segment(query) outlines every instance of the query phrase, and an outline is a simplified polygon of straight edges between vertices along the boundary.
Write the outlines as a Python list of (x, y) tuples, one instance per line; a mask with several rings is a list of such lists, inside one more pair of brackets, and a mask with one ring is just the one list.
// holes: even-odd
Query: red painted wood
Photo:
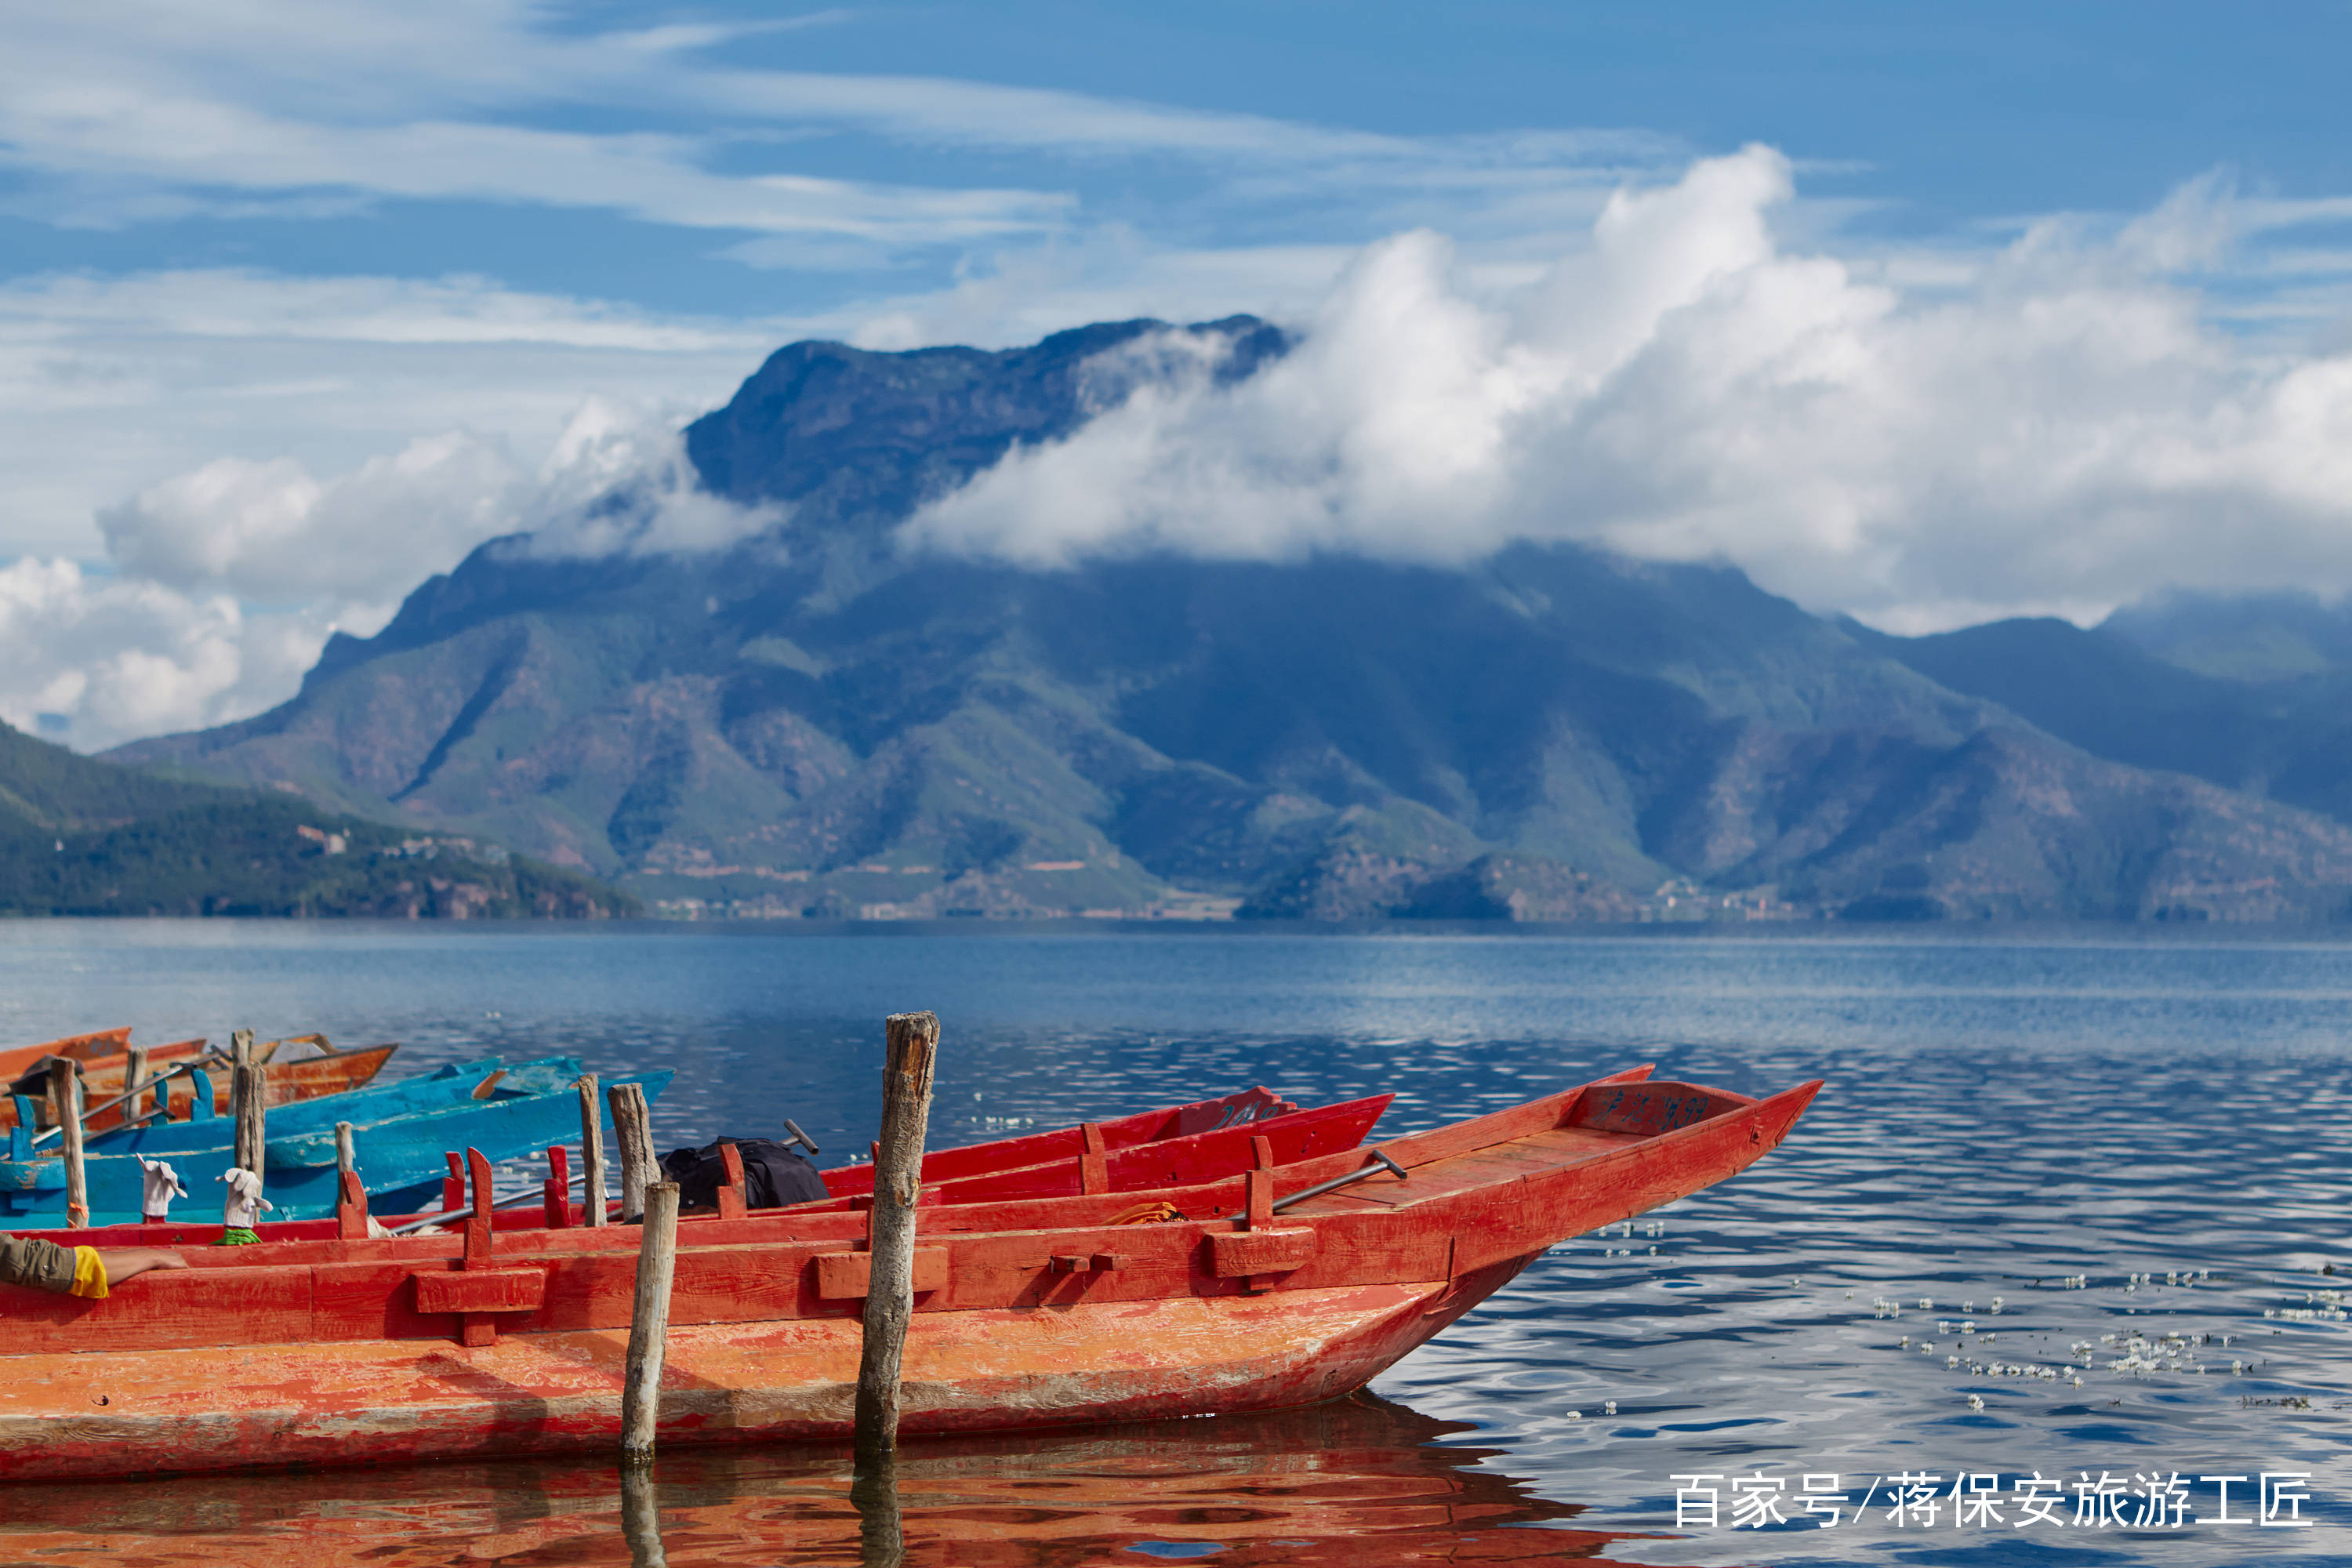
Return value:
[[(1154, 1110), (1097, 1122), (1108, 1152), (1163, 1139), (1187, 1137), (1261, 1115), (1286, 1114), (1299, 1109), (1261, 1087), (1211, 1100)], [(930, 1184), (1070, 1158), (1083, 1152), (1083, 1133), (1076, 1127), (928, 1152), (922, 1163), (922, 1179)], [(829, 1191), (837, 1196), (872, 1193), (873, 1172), (870, 1164), (837, 1168), (821, 1173)]]
[[(861, 1300), (869, 1294), (872, 1261), (870, 1252), (826, 1252), (814, 1257), (816, 1296), (826, 1300)], [(949, 1250), (943, 1247), (918, 1247), (913, 1254), (913, 1289), (919, 1294), (940, 1289), (950, 1282)]]
[(1107, 1146), (1104, 1133), (1099, 1124), (1089, 1122), (1081, 1125), (1081, 1150), (1077, 1159), (1078, 1191), (1083, 1194), (1099, 1194), (1112, 1190), (1107, 1164)]
[[(1344, 1393), (1442, 1329), (1555, 1240), (1634, 1215), (1727, 1177), (1778, 1144), (1820, 1086), (1812, 1083), (1761, 1102), (1691, 1085), (1656, 1084), (1659, 1108), (1704, 1099), (1693, 1120), (1660, 1110), (1648, 1134), (1586, 1124), (1638, 1115), (1603, 1082), (1383, 1145), (1407, 1170), (1302, 1202), (1272, 1223), (1270, 1199), (1363, 1163), (1356, 1149), (1154, 1194), (1189, 1217), (1166, 1224), (1111, 1225), (1139, 1194), (1120, 1193), (919, 1209), (919, 1306), (910, 1347), (911, 1430), (1259, 1408)], [(378, 1239), (275, 1239), (255, 1247), (187, 1253), (191, 1268), (141, 1276), (102, 1303), (0, 1289), (15, 1329), (0, 1359), (0, 1476), (421, 1457), (490, 1445), (515, 1451), (610, 1444), (636, 1258), (632, 1228), (508, 1231), (487, 1268), (489, 1233)], [(682, 1237), (672, 1308), (677, 1418), (666, 1392), (664, 1442), (829, 1435), (837, 1422), (808, 1354), (854, 1356), (862, 1282), (863, 1214), (781, 1210), (699, 1221)], [(221, 1402), (276, 1398), (264, 1447), (239, 1448)], [(1369, 1313), (1292, 1352), (1270, 1349), (1318, 1311), (1356, 1312)], [(523, 1272), (541, 1281), (537, 1302), (436, 1293), (509, 1289), (468, 1282)], [(102, 1367), (121, 1410), (93, 1426), (79, 1389)], [(227, 1352), (171, 1361), (150, 1352)]]
[[(61, 1038), (37, 1045), (0, 1049), (0, 1076), (12, 1079), (24, 1074), (49, 1056), (60, 1056), (81, 1062), (123, 1054), (128, 1050), (131, 1026), (120, 1027)], [(150, 1060), (156, 1059), (156, 1052), (150, 1051)]]
[(365, 1239), (368, 1236), (368, 1217), (367, 1196), (358, 1173), (345, 1170), (339, 1176), (340, 1192), (336, 1220), (336, 1234), (340, 1239)]
[(415, 1307), (419, 1314), (460, 1314), (537, 1311), (545, 1302), (547, 1273), (541, 1269), (503, 1269), (466, 1272), (428, 1272), (414, 1274)]
[(486, 1157), (476, 1148), (469, 1147), (465, 1151), (464, 1161), (472, 1184), (472, 1202), (468, 1216), (463, 1224), (464, 1266), (469, 1269), (493, 1268), (494, 1200), (491, 1168)]
[(1317, 1232), (1311, 1226), (1282, 1229), (1261, 1229), (1207, 1237), (1212, 1272), (1221, 1279), (1295, 1270), (1316, 1254)]
[(571, 1223), (572, 1211), (569, 1194), (568, 1149), (559, 1143), (547, 1150), (551, 1173), (544, 1184), (542, 1197), (542, 1221), (548, 1229), (566, 1228)]
[(1267, 1144), (1270, 1163), (1282, 1165), (1329, 1151), (1356, 1148), (1393, 1097), (1384, 1095), (1297, 1112), (1263, 1121), (1153, 1142), (1104, 1156), (1103, 1186), (1090, 1189), (1086, 1152), (1051, 1163), (965, 1178), (925, 1189), (923, 1204), (969, 1204), (1028, 1197), (1081, 1195), (1092, 1191), (1122, 1193), (1151, 1188), (1200, 1184), (1249, 1167), (1257, 1158), (1257, 1144)]
[(739, 1150), (733, 1143), (721, 1143), (719, 1152), (723, 1168), (724, 1180), (717, 1194), (717, 1211), (721, 1219), (741, 1219), (747, 1212), (744, 1166)]

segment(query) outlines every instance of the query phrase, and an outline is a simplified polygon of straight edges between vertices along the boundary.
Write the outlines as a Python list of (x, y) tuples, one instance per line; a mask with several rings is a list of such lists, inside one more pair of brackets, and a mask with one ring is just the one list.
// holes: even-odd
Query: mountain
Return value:
[(2091, 631), (2054, 619), (2013, 619), (1919, 638), (1887, 637), (1849, 624), (1850, 635), (1946, 687), (2000, 705), (2049, 733), (2103, 758), (2147, 768), (2174, 771), (2352, 824), (2352, 619), (2300, 595), (2261, 595), (2240, 599), (2174, 595), (2147, 605), (2128, 607)]
[(574, 874), (513, 856), (499, 846), (327, 815), (289, 797), (176, 781), (83, 757), (0, 725), (0, 915), (386, 915), (405, 918), (607, 915), (630, 910), (632, 901)]
[[(902, 551), (897, 525), (1022, 442), (1059, 439), (1150, 373), (1157, 333), (1186, 331), (1242, 377), (1288, 347), (1275, 328), (1238, 317), (1181, 329), (1133, 321), (1061, 334), (1023, 350), (880, 353), (821, 342), (782, 349), (687, 437), (702, 483), (733, 501), (785, 509), (778, 527), (721, 552), (562, 559), (520, 538), (495, 542), (418, 589), (377, 637), (333, 641), (295, 700), (244, 723), (125, 746), (115, 757), (295, 792), (324, 808), (496, 839), (626, 886), (674, 912), (817, 916), (1122, 914), (1609, 920), (1696, 917), (2339, 919), (2352, 901), (2352, 830), (2305, 811), (2104, 752), (2035, 717), (2033, 682), (1939, 676), (1936, 650), (1812, 616), (1725, 566), (1642, 564), (1577, 546), (1515, 546), (1466, 572), (1326, 556), (1273, 565), (1151, 556), (1048, 573)], [(2197, 704), (2151, 676), (2147, 701)]]
[(2238, 595), (2173, 591), (2116, 610), (2098, 629), (2169, 664), (2204, 675), (2255, 684), (2352, 670), (2352, 605), (2327, 603), (2308, 593), (2283, 592)]

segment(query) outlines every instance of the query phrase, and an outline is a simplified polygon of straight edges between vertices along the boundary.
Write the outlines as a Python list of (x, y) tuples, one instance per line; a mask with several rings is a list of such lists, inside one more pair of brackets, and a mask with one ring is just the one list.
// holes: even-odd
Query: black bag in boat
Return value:
[(731, 1143), (736, 1147), (744, 1167), (746, 1207), (759, 1209), (824, 1199), (829, 1195), (814, 1164), (786, 1144), (759, 1138), (723, 1138), (704, 1148), (675, 1150), (660, 1158), (664, 1176), (678, 1184), (682, 1206), (716, 1206), (718, 1191), (727, 1180), (720, 1147)]

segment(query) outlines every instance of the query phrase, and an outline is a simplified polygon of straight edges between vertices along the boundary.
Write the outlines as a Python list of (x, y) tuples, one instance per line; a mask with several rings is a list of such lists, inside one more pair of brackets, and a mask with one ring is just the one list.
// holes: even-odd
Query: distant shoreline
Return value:
[(2352, 946), (2352, 925), (2224, 922), (2187, 924), (2113, 921), (1919, 922), (1789, 921), (1560, 922), (1381, 921), (1328, 922), (1269, 920), (1206, 921), (1069, 917), (1022, 920), (727, 920), (529, 918), (410, 919), (365, 917), (31, 915), (0, 914), (0, 945), (10, 932), (120, 926), (214, 935), (232, 946), (238, 932), (451, 935), (759, 936), (806, 939), (853, 937), (1015, 939), (1160, 937), (1188, 941), (1223, 937), (1249, 939), (1537, 940), (1591, 942), (1723, 942), (1864, 946), (2217, 946), (2221, 945)]

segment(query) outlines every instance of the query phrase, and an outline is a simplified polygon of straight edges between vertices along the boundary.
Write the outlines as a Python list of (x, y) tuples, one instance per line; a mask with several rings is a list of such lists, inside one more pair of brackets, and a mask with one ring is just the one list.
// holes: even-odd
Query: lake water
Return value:
[[(1381, 1135), (1437, 1125), (1632, 1065), (1757, 1095), (1819, 1076), (1829, 1085), (1783, 1147), (1738, 1179), (1654, 1215), (1664, 1231), (1570, 1241), (1350, 1405), (1274, 1417), (910, 1447), (902, 1507), (914, 1561), (935, 1563), (1547, 1561), (1646, 1563), (2211, 1563), (2243, 1554), (2352, 1563), (2352, 945), (2074, 934), (1736, 937), (1076, 930), (468, 929), (234, 923), (30, 922), (0, 927), (0, 1041), (129, 1023), (146, 1039), (324, 1029), (340, 1044), (405, 1041), (395, 1073), (478, 1054), (576, 1053), (596, 1068), (676, 1067), (655, 1119), (663, 1147), (776, 1131), (788, 1114), (837, 1154), (873, 1136), (883, 1016), (929, 1007), (942, 1017), (935, 1147), (1265, 1083), (1303, 1102), (1395, 1090)], [(0, 1563), (631, 1563), (616, 1481), (599, 1466), (512, 1465), (0, 1490)], [(840, 1455), (782, 1449), (664, 1458), (656, 1516), (671, 1564), (857, 1561), (857, 1525)], [(2193, 1523), (2139, 1530), (2151, 1478), (2179, 1474)], [(2035, 1472), (2063, 1483), (2055, 1519), (2018, 1528), (2017, 1483)], [(2000, 1524), (1955, 1523), (1951, 1489), (1997, 1489)], [(2105, 1529), (2074, 1522), (2103, 1478), (2135, 1497)], [(1887, 1517), (1903, 1475), (1937, 1477), (1937, 1508)], [(1788, 1523), (1733, 1529), (1737, 1499), (1770, 1493)], [(2233, 1517), (2257, 1514), (2265, 1476), (2275, 1524), (2213, 1522), (2221, 1475)]]

